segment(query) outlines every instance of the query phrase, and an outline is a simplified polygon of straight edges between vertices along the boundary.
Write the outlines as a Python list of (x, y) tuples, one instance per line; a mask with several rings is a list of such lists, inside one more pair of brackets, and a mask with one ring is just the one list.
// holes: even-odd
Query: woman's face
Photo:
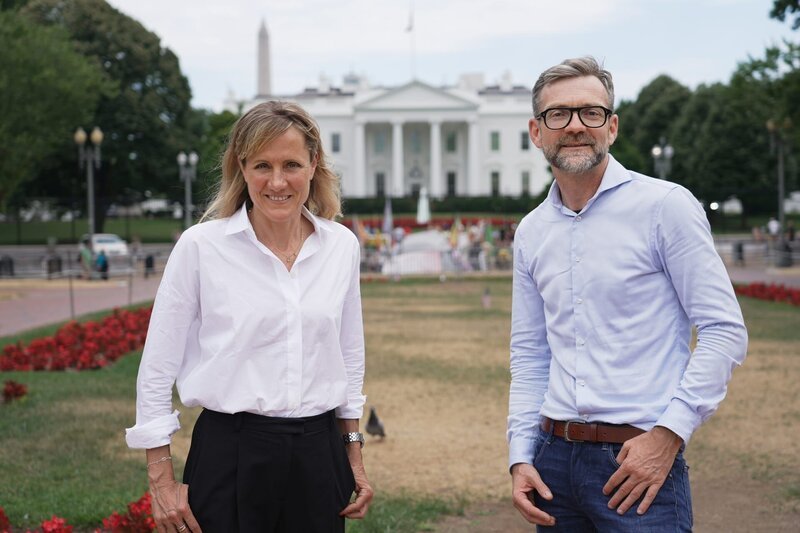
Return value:
[(293, 221), (300, 215), (301, 209), (309, 196), (310, 186), (316, 167), (316, 161), (312, 161), (303, 134), (294, 127), (290, 127), (287, 131), (249, 157), (242, 165), (242, 171), (247, 185), (249, 196), (253, 203), (253, 223), (282, 224)]

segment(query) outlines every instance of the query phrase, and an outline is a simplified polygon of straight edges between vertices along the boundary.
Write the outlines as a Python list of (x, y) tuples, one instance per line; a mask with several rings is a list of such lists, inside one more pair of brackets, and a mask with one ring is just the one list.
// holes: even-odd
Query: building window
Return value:
[(520, 137), (521, 145), (521, 150), (526, 151), (530, 149), (530, 137), (528, 131), (522, 131)]
[(375, 177), (375, 188), (377, 197), (385, 197), (385, 172), (376, 172)]
[(332, 133), (331, 138), (332, 153), (339, 153), (341, 149), (341, 133)]
[(421, 154), (421, 137), (417, 129), (412, 129), (410, 133), (410, 148), (412, 153), (417, 154)]
[(377, 131), (374, 137), (374, 150), (375, 154), (381, 154), (385, 152), (386, 142), (386, 131)]
[(491, 174), (491, 196), (496, 197), (500, 195), (500, 172), (494, 170)]
[(446, 151), (449, 153), (455, 153), (457, 150), (457, 135), (455, 131), (447, 132), (446, 139)]
[(446, 179), (447, 179), (447, 196), (452, 197), (456, 196), (456, 186), (457, 176), (455, 171), (448, 171)]
[(490, 147), (491, 151), (496, 152), (500, 150), (500, 131), (491, 131), (490, 134)]
[(524, 198), (530, 196), (530, 171), (522, 171), (521, 176), (521, 193)]

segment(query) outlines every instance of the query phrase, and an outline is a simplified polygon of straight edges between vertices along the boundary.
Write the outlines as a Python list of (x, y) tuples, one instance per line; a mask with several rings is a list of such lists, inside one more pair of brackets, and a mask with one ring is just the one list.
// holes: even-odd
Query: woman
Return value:
[[(363, 518), (373, 495), (362, 462), (363, 437), (357, 430), (363, 407), (364, 346), (359, 283), (359, 245), (353, 233), (330, 219), (340, 214), (339, 180), (327, 166), (318, 127), (299, 105), (268, 101), (253, 108), (236, 121), (224, 156), (220, 189), (201, 222), (185, 231), (173, 249), (156, 298), (137, 382), (137, 425), (127, 430), (127, 443), (131, 448), (145, 448), (154, 516), (160, 532), (191, 532), (344, 531), (344, 518)], [(203, 407), (194, 429), (182, 485), (173, 478), (169, 436), (179, 429), (178, 412), (171, 409), (172, 386), (175, 381), (183, 405)]]

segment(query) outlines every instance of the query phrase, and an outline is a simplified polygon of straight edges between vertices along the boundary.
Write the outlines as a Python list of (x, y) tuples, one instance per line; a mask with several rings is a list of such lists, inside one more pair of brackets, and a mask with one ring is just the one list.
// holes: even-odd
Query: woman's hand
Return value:
[(351, 443), (346, 446), (348, 457), (353, 473), (355, 481), (355, 489), (356, 499), (347, 506), (339, 515), (351, 519), (362, 519), (366, 514), (373, 497), (374, 493), (372, 488), (368, 481), (362, 459), (360, 443)]
[(147, 450), (148, 464), (148, 476), (150, 489), (152, 513), (158, 533), (203, 533), (189, 506), (188, 497), (188, 486), (175, 480), (168, 446)]

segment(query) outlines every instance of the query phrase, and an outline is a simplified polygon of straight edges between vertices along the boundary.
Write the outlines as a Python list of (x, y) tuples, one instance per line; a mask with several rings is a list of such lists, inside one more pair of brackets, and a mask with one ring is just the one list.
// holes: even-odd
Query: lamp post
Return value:
[(766, 122), (766, 127), (770, 135), (770, 141), (772, 152), (776, 154), (777, 158), (778, 202), (778, 210), (779, 234), (778, 240), (779, 250), (777, 266), (791, 266), (791, 255), (785, 250), (787, 249), (784, 232), (785, 226), (785, 213), (784, 209), (785, 187), (785, 173), (784, 168), (786, 135), (791, 127), (791, 120), (787, 118), (780, 123), (776, 120), (770, 119)]
[(199, 157), (197, 153), (193, 151), (188, 154), (182, 151), (177, 155), (177, 161), (179, 168), (179, 174), (180, 178), (185, 184), (184, 228), (187, 229), (192, 225), (192, 187), (191, 183), (196, 179), (196, 170)]
[(672, 146), (667, 143), (665, 138), (661, 137), (659, 144), (653, 146), (651, 150), (651, 154), (653, 158), (655, 171), (658, 177), (663, 180), (666, 179), (671, 169), (671, 161), (674, 155), (674, 150)]
[[(87, 202), (89, 238), (91, 243), (91, 237), (95, 230), (94, 187), (94, 168), (100, 168), (101, 158), (101, 154), (100, 147), (103, 140), (103, 133), (99, 127), (95, 126), (91, 133), (87, 136), (86, 132), (80, 127), (74, 132), (74, 141), (78, 145), (79, 155), (79, 167), (82, 169), (85, 164), (87, 171)], [(87, 143), (87, 138), (91, 142)]]

